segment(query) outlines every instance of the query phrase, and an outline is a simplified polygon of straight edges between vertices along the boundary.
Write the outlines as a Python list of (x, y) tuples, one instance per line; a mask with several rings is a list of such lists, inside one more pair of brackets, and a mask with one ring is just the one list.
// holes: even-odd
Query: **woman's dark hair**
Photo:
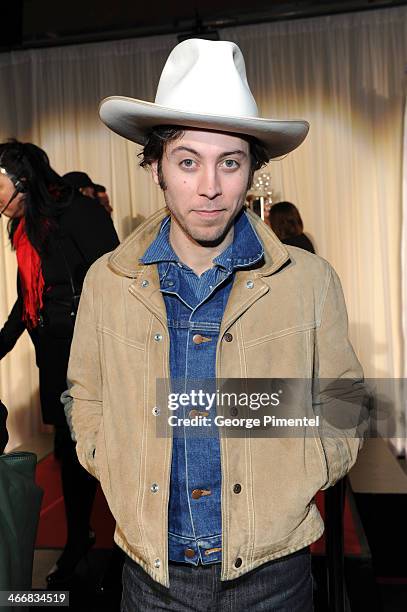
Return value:
[(290, 202), (285, 201), (274, 204), (270, 209), (269, 214), (269, 219), (271, 227), (279, 239), (283, 240), (300, 235), (303, 231), (303, 223), (299, 212), (296, 206)]
[[(158, 175), (160, 188), (165, 191), (166, 187), (162, 172), (162, 159), (165, 147), (167, 143), (182, 137), (187, 128), (175, 126), (168, 126), (164, 125), (155, 127), (148, 133), (143, 150), (139, 155), (141, 159), (140, 166), (144, 168), (152, 164), (153, 162), (158, 161)], [(252, 186), (254, 172), (269, 162), (270, 156), (266, 147), (259, 142), (256, 138), (241, 134), (236, 134), (247, 141), (250, 147), (251, 167), (248, 182), (248, 189)]]
[[(0, 167), (4, 168), (7, 174), (16, 185), (22, 185), (24, 192), (24, 208), (25, 228), (29, 240), (39, 253), (45, 247), (49, 231), (55, 223), (55, 219), (59, 216), (64, 208), (70, 204), (73, 194), (73, 189), (65, 183), (61, 177), (51, 168), (47, 154), (39, 147), (31, 143), (23, 143), (16, 140), (12, 140), (0, 144)], [(8, 231), (11, 242), (19, 222), (19, 218), (11, 218), (8, 225)]]

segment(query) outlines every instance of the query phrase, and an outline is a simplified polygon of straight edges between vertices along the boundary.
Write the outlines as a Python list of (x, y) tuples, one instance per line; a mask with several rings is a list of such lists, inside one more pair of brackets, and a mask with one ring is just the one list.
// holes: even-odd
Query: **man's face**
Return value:
[[(240, 137), (223, 133), (190, 129), (185, 131), (182, 137), (166, 144), (162, 160), (162, 174), (166, 187), (164, 191), (165, 200), (178, 229), (190, 241), (203, 245), (221, 244), (232, 229), (233, 220), (244, 204), (250, 170), (250, 152), (248, 142)], [(152, 166), (154, 180), (159, 185), (158, 164), (156, 161)]]
[(16, 190), (14, 184), (8, 176), (0, 173), (0, 213), (4, 214), (4, 216), (11, 218), (15, 218), (23, 216), (24, 212), (24, 201), (25, 195), (19, 192), (8, 206), (8, 203)]

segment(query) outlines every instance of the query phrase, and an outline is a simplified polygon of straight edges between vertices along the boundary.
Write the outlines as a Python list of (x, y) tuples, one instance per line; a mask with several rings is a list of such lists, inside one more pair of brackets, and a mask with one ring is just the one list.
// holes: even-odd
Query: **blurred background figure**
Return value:
[(112, 206), (110, 204), (110, 199), (107, 192), (105, 187), (103, 185), (95, 184), (94, 185), (95, 193), (95, 197), (97, 198), (99, 202), (105, 209), (109, 214), (111, 214), (113, 210)]
[(64, 174), (62, 178), (73, 187), (77, 189), (84, 195), (91, 198), (95, 198), (95, 187), (91, 179), (86, 173), (78, 171), (72, 171)]
[(64, 412), (60, 397), (67, 386), (67, 368), (77, 308), (85, 275), (91, 264), (103, 254), (114, 249), (119, 243), (111, 218), (94, 199), (86, 198), (66, 182), (51, 168), (47, 154), (34, 144), (11, 141), (0, 145), (0, 214), (9, 218), (8, 231), (12, 247), (16, 252), (18, 268), (17, 283), (17, 299), (7, 320), (0, 332), (0, 360), (12, 349), (22, 333), (27, 329), (35, 348), (36, 362), (39, 369), (40, 397), (43, 422), (55, 426), (54, 453), (60, 464), (67, 528), (67, 543), (61, 556), (47, 578), (49, 585), (54, 586), (65, 582), (71, 578), (79, 561), (85, 556), (96, 539), (90, 527), (90, 518), (96, 487), (96, 480), (87, 473), (79, 463)]
[(97, 200), (105, 209), (110, 215), (113, 209), (110, 204), (110, 200), (105, 187), (102, 185), (93, 183), (90, 177), (86, 173), (79, 171), (74, 171), (64, 174), (62, 178), (72, 186), (80, 191), (84, 195)]
[(68, 172), (62, 176), (65, 181), (80, 191), (82, 195), (86, 195), (89, 198), (95, 198), (95, 187), (89, 175), (84, 172), (77, 172), (76, 170), (73, 172)]
[(311, 241), (303, 232), (303, 223), (299, 211), (295, 205), (287, 201), (283, 201), (270, 206), (268, 218), (270, 226), (279, 239), (285, 244), (299, 247), (312, 253), (316, 253)]

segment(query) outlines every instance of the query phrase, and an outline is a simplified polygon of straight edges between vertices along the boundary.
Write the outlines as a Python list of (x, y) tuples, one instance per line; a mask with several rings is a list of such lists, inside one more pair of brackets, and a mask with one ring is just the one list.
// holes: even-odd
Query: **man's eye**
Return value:
[(194, 160), (190, 159), (185, 159), (183, 160), (182, 160), (180, 165), (184, 167), (189, 168), (193, 167), (194, 163)]
[(223, 163), (226, 168), (231, 169), (238, 168), (239, 166), (238, 162), (235, 160), (231, 159), (227, 159), (223, 161)]

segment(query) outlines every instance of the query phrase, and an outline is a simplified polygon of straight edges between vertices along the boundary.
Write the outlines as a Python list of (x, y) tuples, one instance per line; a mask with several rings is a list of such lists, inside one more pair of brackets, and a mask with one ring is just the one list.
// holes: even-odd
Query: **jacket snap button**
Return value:
[(235, 484), (233, 488), (233, 492), (236, 494), (239, 494), (241, 492), (242, 488), (240, 484), (238, 483), (236, 484)]
[(185, 556), (188, 558), (193, 558), (195, 556), (195, 552), (194, 550), (190, 548), (186, 548), (184, 552)]
[(191, 494), (192, 498), (195, 499), (200, 499), (200, 498), (202, 495), (202, 491), (199, 489), (194, 489)]
[(161, 564), (161, 563), (160, 559), (155, 559), (154, 563), (154, 567), (156, 568), (160, 568)]
[(227, 332), (228, 333), (225, 333), (223, 337), (226, 342), (231, 342), (233, 339), (233, 335), (231, 333)]
[(236, 559), (234, 564), (235, 568), (237, 568), (241, 567), (242, 563), (242, 559), (240, 558), (238, 558)]
[(203, 339), (202, 335), (198, 334), (195, 334), (192, 339), (193, 343), (196, 344), (201, 344), (203, 341)]
[(246, 287), (249, 289), (252, 289), (254, 286), (254, 282), (252, 280), (248, 280), (246, 283)]
[(238, 414), (238, 410), (236, 406), (233, 406), (232, 408), (231, 406), (230, 413), (232, 417), (236, 417)]
[(144, 279), (141, 283), (141, 287), (145, 288), (149, 286), (149, 281), (145, 280)]
[(162, 339), (162, 335), (157, 333), (157, 334), (154, 335), (154, 340), (158, 342), (160, 342)]
[(156, 416), (160, 415), (160, 411), (161, 412), (159, 407), (154, 407), (152, 410), (153, 415)]
[(157, 493), (159, 490), (159, 485), (157, 483), (153, 483), (150, 488), (152, 493)]

